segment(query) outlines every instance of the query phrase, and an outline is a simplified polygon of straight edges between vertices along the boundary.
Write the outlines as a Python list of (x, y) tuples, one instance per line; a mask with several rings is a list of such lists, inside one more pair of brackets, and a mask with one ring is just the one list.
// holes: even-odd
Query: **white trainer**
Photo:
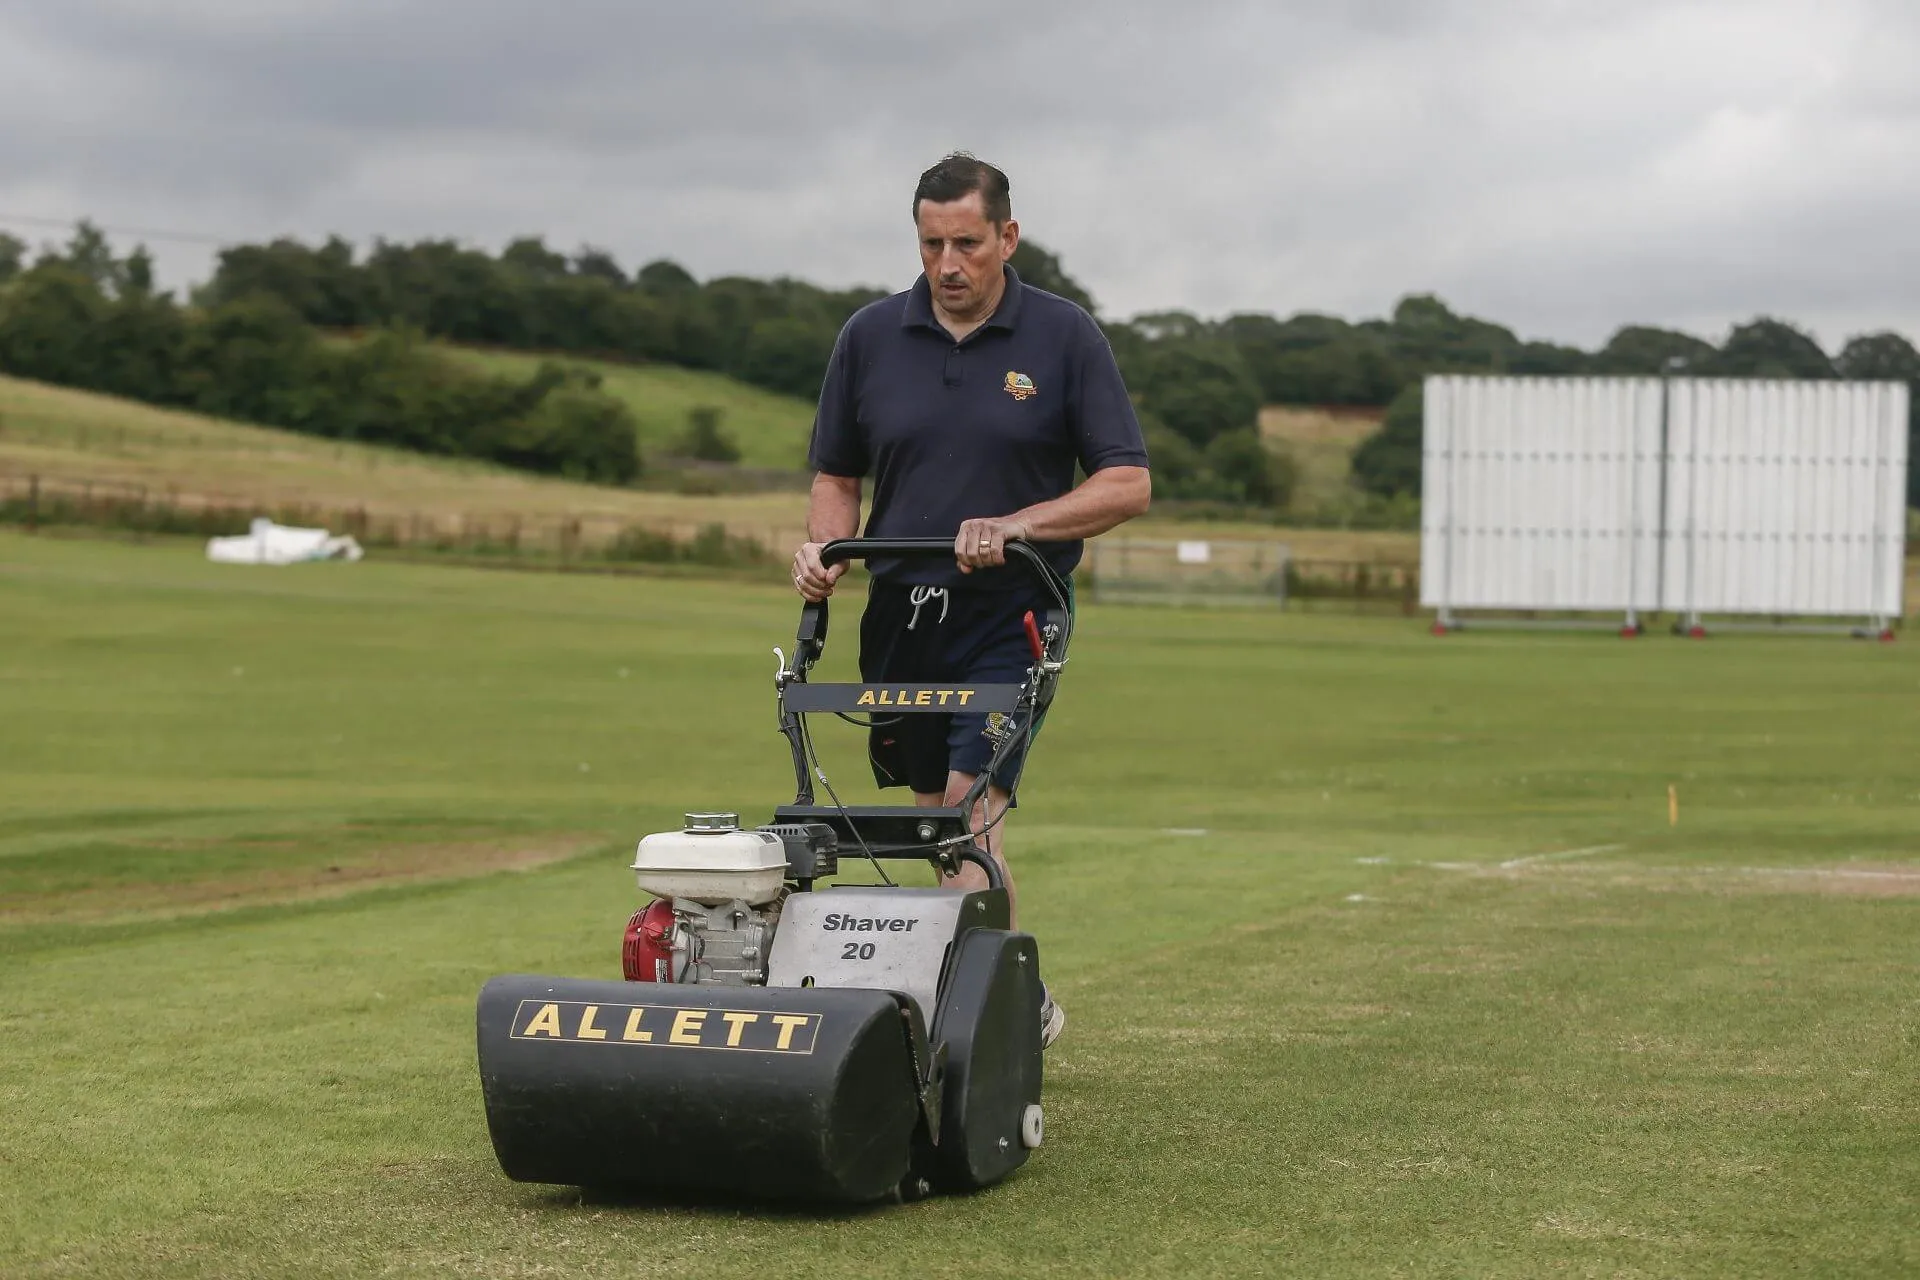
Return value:
[(1041, 1012), (1041, 1041), (1043, 1050), (1047, 1049), (1056, 1041), (1063, 1030), (1066, 1021), (1064, 1011), (1043, 984), (1043, 1002)]

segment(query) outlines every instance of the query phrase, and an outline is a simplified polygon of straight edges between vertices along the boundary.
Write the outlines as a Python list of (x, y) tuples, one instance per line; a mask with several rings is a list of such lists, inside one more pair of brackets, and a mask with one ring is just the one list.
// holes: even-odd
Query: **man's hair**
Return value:
[(921, 175), (915, 189), (912, 213), (917, 222), (919, 202), (926, 200), (938, 204), (951, 203), (975, 192), (980, 193), (986, 219), (998, 226), (1004, 225), (1011, 217), (1010, 186), (1008, 178), (1002, 170), (965, 152), (954, 152), (944, 157)]

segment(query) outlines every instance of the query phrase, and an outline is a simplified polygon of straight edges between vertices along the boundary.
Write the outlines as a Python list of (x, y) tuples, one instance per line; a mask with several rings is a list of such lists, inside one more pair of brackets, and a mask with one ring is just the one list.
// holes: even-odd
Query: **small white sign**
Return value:
[(1177, 562), (1181, 564), (1208, 564), (1211, 560), (1211, 549), (1209, 541), (1183, 541), (1178, 542), (1176, 552)]

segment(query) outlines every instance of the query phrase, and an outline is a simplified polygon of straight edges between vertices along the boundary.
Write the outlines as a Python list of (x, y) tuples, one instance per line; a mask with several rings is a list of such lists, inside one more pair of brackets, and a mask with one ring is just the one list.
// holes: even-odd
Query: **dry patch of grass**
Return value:
[(1341, 448), (1349, 453), (1379, 428), (1384, 415), (1384, 410), (1364, 407), (1311, 407), (1275, 405), (1262, 408), (1259, 417), (1259, 428), (1263, 437), (1295, 446), (1327, 445)]
[(1876, 898), (1920, 896), (1920, 864), (1850, 861), (1842, 865), (1787, 867), (1724, 865), (1650, 866), (1618, 861), (1540, 861), (1497, 864), (1451, 863), (1430, 864), (1442, 870), (1576, 888), (1607, 889), (1637, 889), (1727, 894), (1742, 893), (1812, 894)]
[(1379, 429), (1381, 410), (1282, 406), (1268, 406), (1259, 413), (1259, 430), (1264, 440), (1284, 445), (1299, 465), (1300, 471), (1294, 505), (1301, 510), (1330, 505), (1351, 492), (1351, 458), (1360, 443)]
[[(248, 846), (264, 855), (257, 866), (199, 878), (150, 881), (113, 881), (65, 891), (12, 893), (0, 901), (0, 925), (101, 923), (117, 919), (149, 919), (339, 897), (378, 887), (475, 876), (501, 871), (524, 871), (579, 855), (601, 842), (579, 834), (545, 833), (514, 837), (361, 845), (322, 863), (300, 858), (289, 862), (273, 861), (274, 854), (297, 851), (300, 841), (254, 841)], [(154, 850), (179, 849), (179, 841), (150, 841)]]

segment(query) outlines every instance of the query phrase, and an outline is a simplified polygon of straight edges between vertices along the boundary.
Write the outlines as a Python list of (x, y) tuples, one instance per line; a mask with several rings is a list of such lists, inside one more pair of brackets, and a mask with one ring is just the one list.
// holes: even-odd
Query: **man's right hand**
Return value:
[(829, 566), (823, 564), (820, 557), (822, 543), (808, 541), (800, 547), (793, 560), (793, 582), (798, 592), (810, 602), (818, 602), (830, 596), (838, 579), (845, 573), (847, 565), (845, 561)]

